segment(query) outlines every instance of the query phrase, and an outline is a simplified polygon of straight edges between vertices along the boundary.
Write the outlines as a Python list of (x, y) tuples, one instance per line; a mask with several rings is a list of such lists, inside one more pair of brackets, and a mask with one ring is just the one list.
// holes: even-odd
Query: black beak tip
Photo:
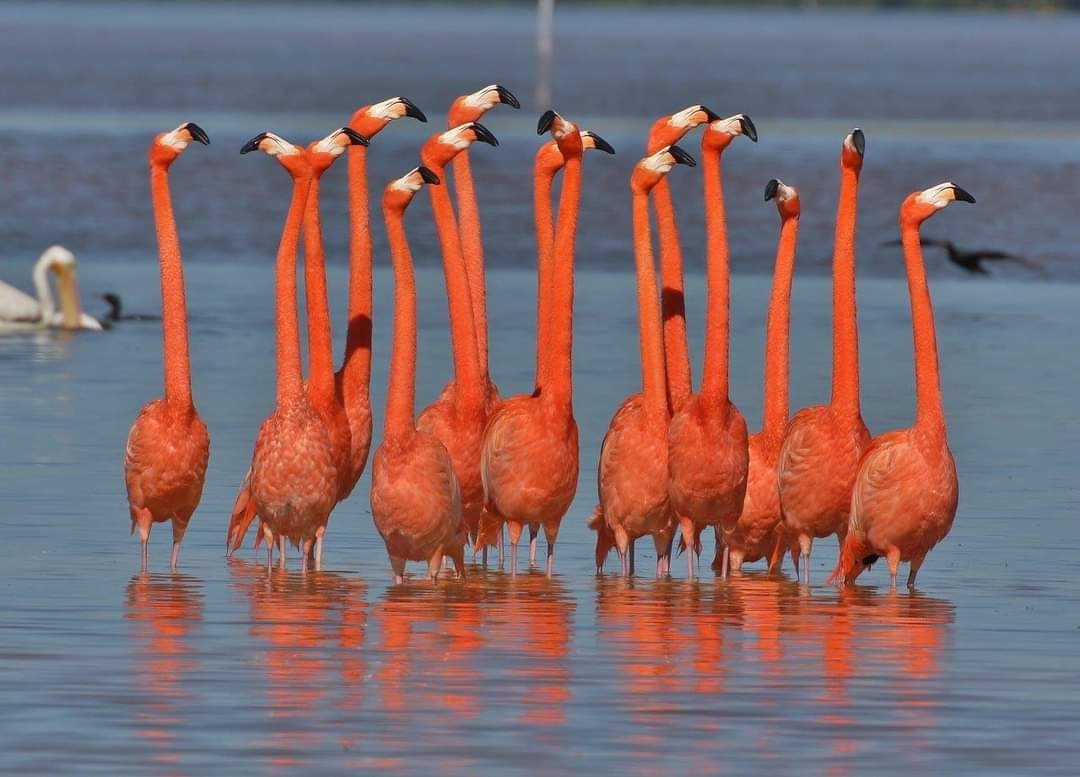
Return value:
[(193, 122), (188, 122), (185, 127), (194, 140), (204, 145), (210, 145), (210, 140), (206, 132), (198, 125)]
[(677, 164), (685, 165), (691, 167), (695, 167), (697, 163), (695, 159), (687, 152), (677, 145), (671, 145), (668, 150)]
[(242, 147), (240, 153), (245, 154), (257, 150), (259, 145), (267, 136), (267, 132), (263, 132), (248, 140)]
[(486, 143), (496, 148), (500, 144), (494, 134), (483, 125), (475, 121), (472, 126), (472, 127), (478, 141)]
[(401, 96), (400, 100), (405, 107), (405, 115), (424, 123), (428, 122), (426, 116), (419, 107), (407, 98)]
[(771, 200), (776, 196), (779, 186), (779, 181), (776, 179), (770, 179), (766, 185), (764, 193), (764, 199), (766, 202)]
[(557, 115), (554, 110), (548, 109), (540, 118), (537, 127), (537, 134), (542, 135), (549, 131), (550, 128), (554, 122)]
[(953, 186), (955, 200), (975, 204), (976, 200), (970, 193), (958, 186)]
[(436, 185), (440, 184), (440, 179), (434, 172), (425, 166), (422, 165), (417, 168), (425, 184)]
[(758, 143), (758, 136), (756, 128), (749, 116), (743, 115), (740, 119), (740, 123), (743, 134), (750, 139), (753, 143)]
[(706, 106), (702, 105), (701, 110), (705, 113), (707, 122), (710, 123), (717, 120), (721, 118), (719, 115)]
[(595, 149), (613, 155), (615, 154), (615, 149), (604, 139), (595, 133), (589, 131), (589, 136), (592, 138)]
[(350, 140), (352, 145), (368, 146), (370, 142), (368, 138), (365, 136), (348, 127), (343, 127), (342, 131)]
[(850, 133), (853, 145), (860, 156), (864, 156), (865, 152), (865, 136), (861, 129), (856, 128)]
[(520, 104), (517, 98), (507, 89), (501, 85), (496, 85), (496, 89), (500, 102), (515, 109), (520, 109)]

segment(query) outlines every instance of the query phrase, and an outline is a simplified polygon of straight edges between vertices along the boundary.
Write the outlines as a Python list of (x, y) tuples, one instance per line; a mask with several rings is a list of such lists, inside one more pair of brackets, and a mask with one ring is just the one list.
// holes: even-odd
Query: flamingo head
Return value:
[(469, 122), (432, 136), (424, 145), (421, 150), (421, 163), (429, 168), (437, 171), (443, 167), (459, 153), (478, 141), (494, 146), (498, 146), (498, 141), (488, 129), (478, 122)]
[(784, 183), (778, 179), (772, 179), (766, 184), (764, 195), (765, 201), (774, 200), (778, 211), (783, 220), (800, 218), (801, 208), (799, 194), (797, 189)]
[(427, 122), (425, 114), (412, 102), (408, 98), (401, 96), (395, 96), (378, 103), (363, 106), (354, 113), (349, 122), (350, 127), (369, 139), (386, 127), (390, 122), (407, 116), (416, 119), (421, 122)]
[(308, 155), (302, 148), (291, 143), (272, 132), (265, 131), (248, 140), (241, 149), (241, 155), (258, 150), (274, 158), (294, 177), (313, 173)]
[(149, 156), (151, 164), (160, 164), (168, 166), (194, 141), (206, 145), (210, 144), (209, 137), (203, 129), (193, 122), (186, 122), (170, 132), (159, 133), (154, 138), (150, 147)]
[(340, 127), (323, 139), (310, 143), (306, 150), (314, 172), (317, 177), (327, 170), (337, 158), (341, 156), (349, 146), (354, 145), (367, 146), (369, 142), (367, 138), (358, 132), (348, 127)]
[(537, 133), (541, 135), (549, 131), (557, 145), (565, 160), (573, 157), (580, 158), (584, 149), (578, 126), (553, 110), (548, 110), (540, 117), (537, 127)]
[(852, 585), (860, 574), (879, 560), (881, 556), (861, 533), (850, 530), (841, 546), (840, 555), (836, 567), (827, 580), (828, 584), (838, 583), (846, 585)]
[(901, 223), (920, 224), (951, 203), (957, 201), (975, 203), (975, 198), (965, 190), (951, 182), (945, 182), (919, 192), (914, 192), (907, 197), (901, 206), (900, 215)]
[(507, 89), (499, 84), (491, 84), (471, 94), (460, 96), (453, 103), (448, 113), (448, 126), (453, 127), (466, 123), (479, 121), (487, 111), (500, 104), (508, 105), (515, 109), (520, 109), (520, 104), (516, 97)]
[(696, 160), (688, 153), (675, 144), (663, 148), (655, 153), (645, 157), (636, 165), (631, 177), (631, 190), (638, 194), (646, 194), (676, 165), (680, 164), (692, 167), (696, 165)]
[(666, 146), (679, 142), (688, 132), (702, 124), (720, 119), (720, 117), (704, 105), (692, 105), (684, 109), (668, 116), (661, 117), (654, 122), (649, 133), (647, 146), (650, 152), (655, 152)]
[[(557, 142), (549, 141), (538, 149), (535, 162), (537, 175), (543, 175), (552, 176), (564, 166), (565, 161), (559, 149)], [(609, 143), (596, 133), (589, 130), (581, 130), (579, 134), (581, 138), (583, 151), (598, 150), (608, 154), (615, 154), (615, 150)]]
[(412, 201), (413, 197), (425, 184), (432, 185), (440, 185), (440, 179), (433, 171), (423, 166), (418, 166), (403, 176), (388, 183), (384, 190), (383, 201), (384, 210), (393, 210), (404, 211)]
[(843, 167), (853, 169), (856, 173), (860, 171), (863, 163), (865, 148), (865, 136), (862, 130), (858, 128), (854, 128), (844, 139), (842, 144), (841, 161)]
[(719, 151), (723, 151), (734, 138), (740, 135), (744, 135), (753, 142), (757, 143), (758, 137), (756, 128), (749, 116), (742, 114), (736, 114), (726, 118), (720, 118), (710, 121), (702, 137), (702, 148)]

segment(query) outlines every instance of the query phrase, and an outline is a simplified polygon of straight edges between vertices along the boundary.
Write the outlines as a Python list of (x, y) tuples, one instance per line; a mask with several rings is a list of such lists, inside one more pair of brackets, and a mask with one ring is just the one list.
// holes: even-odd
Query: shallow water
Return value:
[[(581, 429), (582, 481), (558, 542), (555, 578), (472, 567), (470, 580), (394, 585), (367, 507), (367, 476), (331, 520), (324, 573), (268, 572), (250, 549), (223, 561), (224, 526), (259, 423), (273, 404), (272, 257), (287, 194), (285, 177), (266, 160), (236, 157), (239, 144), (273, 118), (300, 134), (328, 131), (353, 102), (402, 91), (434, 114), (447, 95), (499, 78), (528, 99), (530, 62), (511, 55), (530, 40), (527, 14), (471, 10), (438, 38), (405, 11), (159, 8), (133, 4), (115, 25), (60, 11), (0, 6), (0, 22), (19, 33), (0, 54), (12, 91), (0, 108), (7, 169), (0, 212), (3, 278), (27, 286), (33, 255), (51, 241), (77, 250), (82, 293), (118, 289), (133, 312), (158, 309), (157, 273), (143, 159), (148, 132), (192, 117), (215, 138), (176, 164), (172, 182), (187, 265), (195, 397), (212, 437), (205, 497), (184, 542), (179, 572), (167, 574), (168, 531), (154, 531), (149, 574), (138, 574), (138, 542), (130, 537), (120, 468), (127, 431), (140, 405), (161, 392), (159, 325), (128, 322), (103, 335), (0, 337), (0, 602), (0, 772), (149, 774), (379, 771), (451, 773), (830, 773), (1071, 774), (1080, 752), (1074, 734), (1080, 711), (1078, 468), (1080, 427), (1074, 395), (1080, 372), (1073, 209), (1080, 148), (1074, 89), (1076, 51), (1055, 44), (1077, 26), (1075, 18), (572, 12), (560, 18), (565, 44), (566, 99), (627, 154), (589, 161), (581, 227), (575, 341), (575, 410)], [(776, 173), (802, 186), (805, 217), (793, 303), (792, 406), (821, 402), (828, 390), (830, 236), (838, 139), (860, 115), (835, 85), (841, 44), (880, 51), (852, 81), (884, 79), (889, 90), (867, 87), (869, 147), (860, 220), (860, 310), (864, 414), (873, 432), (911, 423), (911, 331), (898, 251), (876, 245), (893, 233), (897, 200), (905, 191), (954, 177), (980, 200), (937, 216), (932, 233), (1034, 253), (1047, 264), (1047, 276), (1003, 269), (1004, 278), (969, 279), (941, 264), (931, 267), (950, 438), (960, 474), (961, 500), (955, 530), (929, 557), (916, 592), (889, 593), (880, 567), (847, 592), (821, 585), (836, 557), (831, 539), (816, 545), (810, 589), (753, 571), (724, 584), (707, 575), (688, 584), (678, 559), (673, 580), (596, 578), (585, 520), (595, 501), (594, 462), (612, 410), (639, 384), (625, 179), (648, 115), (699, 100), (752, 113), (763, 139), (731, 148), (725, 167), (733, 256), (732, 395), (754, 428), (760, 415), (761, 343), (776, 217), (759, 190)], [(517, 117), (493, 112), (488, 123), (505, 144), (474, 153), (487, 237), (494, 376), (505, 394), (531, 388), (534, 285), (528, 187), (530, 105)], [(449, 375), (445, 299), (425, 197), (407, 218), (419, 270), (421, 335), (418, 402), (430, 402)], [(677, 169), (694, 353), (701, 364), (700, 174)], [(380, 47), (408, 21), (423, 34), (395, 73), (337, 69), (365, 29)], [(640, 48), (640, 89), (605, 72), (574, 20), (619, 42), (648, 29), (654, 40)], [(424, 127), (398, 124), (372, 144), (372, 187), (410, 166)], [(326, 198), (332, 302), (342, 321), (345, 286), (341, 171), (331, 172)], [(769, 40), (783, 58), (757, 57), (744, 87), (689, 68), (683, 84), (674, 51), (697, 63), (718, 51), (738, 62)], [(379, 243), (373, 398), (379, 421), (385, 392), (390, 279)], [(890, 68), (925, 55), (946, 38), (966, 68), (941, 70), (937, 88), (917, 88)], [(249, 77), (269, 66), (280, 78), (328, 74), (294, 101)], [(821, 41), (804, 73), (781, 66), (804, 29)], [(54, 34), (57, 44), (41, 67), (16, 69), (17, 53)], [(1009, 78), (986, 62), (985, 41), (1014, 44)], [(273, 54), (288, 43), (321, 46), (312, 65)], [(448, 51), (467, 50), (460, 73), (436, 65)], [(146, 30), (161, 29), (160, 58), (147, 56)], [(200, 44), (181, 72), (169, 65), (192, 40)], [(501, 30), (479, 54), (478, 21)], [(614, 52), (612, 70), (627, 73), (629, 54)], [(851, 26), (850, 39), (831, 31), (830, 18)], [(1018, 129), (1014, 112), (1042, 123)], [(638, 569), (652, 566), (643, 543)]]

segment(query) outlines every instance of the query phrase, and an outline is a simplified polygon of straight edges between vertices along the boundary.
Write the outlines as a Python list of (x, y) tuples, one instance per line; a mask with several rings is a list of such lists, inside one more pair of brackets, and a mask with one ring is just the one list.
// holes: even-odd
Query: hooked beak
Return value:
[(669, 147), (668, 151), (675, 161), (676, 164), (682, 164), (691, 167), (695, 167), (697, 163), (695, 159), (688, 153), (677, 145), (673, 145)]
[(756, 143), (758, 139), (756, 128), (749, 116), (743, 115), (739, 117), (739, 121), (742, 132), (747, 138)]
[(184, 129), (186, 129), (194, 140), (204, 145), (209, 145), (210, 141), (206, 132), (198, 125), (193, 122), (189, 122), (184, 125)]
[(548, 132), (558, 115), (554, 110), (548, 109), (539, 119), (537, 127), (537, 134), (542, 135)]
[(478, 122), (473, 122), (471, 128), (476, 136), (476, 140), (494, 146), (498, 146), (499, 145), (498, 141), (491, 131)]
[(860, 156), (864, 156), (865, 152), (865, 136), (861, 129), (855, 127), (850, 134), (852, 144), (854, 148)]
[(778, 180), (774, 178), (769, 180), (765, 187), (764, 198), (765, 202), (772, 200), (776, 195), (780, 184)]
[(416, 119), (421, 122), (426, 123), (427, 119), (422, 110), (406, 97), (399, 97), (398, 99), (405, 108), (405, 116), (406, 116)]
[(368, 146), (370, 142), (368, 138), (348, 127), (343, 127), (340, 131), (350, 139), (352, 145)]
[(609, 154), (615, 155), (615, 149), (605, 140), (600, 136), (594, 132), (586, 130), (583, 134), (591, 139), (595, 150), (599, 150)]
[(423, 180), (426, 184), (435, 185), (440, 184), (440, 178), (431, 170), (421, 164), (417, 169)]
[(520, 109), (520, 104), (517, 98), (507, 89), (501, 85), (496, 84), (495, 89), (499, 98), (500, 103), (507, 105), (515, 109)]
[(953, 185), (951, 188), (953, 192), (955, 201), (960, 201), (973, 204), (977, 201), (970, 193), (958, 186)]
[(241, 149), (240, 153), (245, 154), (253, 151), (258, 150), (260, 144), (268, 135), (266, 131), (260, 133), (246, 142)]

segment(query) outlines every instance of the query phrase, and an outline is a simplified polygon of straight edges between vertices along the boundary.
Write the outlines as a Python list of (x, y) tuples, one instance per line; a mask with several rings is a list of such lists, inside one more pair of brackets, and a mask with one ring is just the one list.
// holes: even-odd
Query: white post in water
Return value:
[(551, 107), (553, 102), (552, 83), (552, 70), (554, 50), (553, 29), (554, 0), (538, 0), (537, 17), (537, 57), (536, 110), (545, 110)]

